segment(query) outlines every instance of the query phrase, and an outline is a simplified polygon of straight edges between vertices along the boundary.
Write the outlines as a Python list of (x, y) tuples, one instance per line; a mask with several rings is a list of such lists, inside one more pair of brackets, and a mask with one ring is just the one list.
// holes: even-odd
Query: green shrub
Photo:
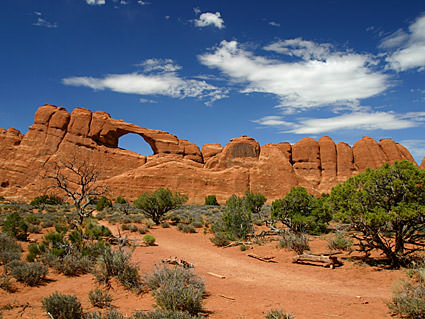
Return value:
[(425, 267), (419, 268), (408, 271), (409, 280), (400, 280), (398, 286), (395, 290), (394, 295), (391, 302), (387, 304), (392, 313), (403, 318), (412, 319), (418, 319), (425, 318)]
[(139, 196), (139, 198), (133, 203), (135, 207), (141, 209), (145, 216), (152, 219), (156, 225), (160, 224), (161, 220), (166, 213), (171, 210), (179, 207), (188, 200), (187, 196), (176, 193), (172, 194), (170, 190), (166, 188), (161, 188), (157, 190), (152, 194), (146, 193)]
[(243, 198), (240, 198), (233, 194), (226, 203), (226, 207), (227, 206), (220, 219), (215, 222), (212, 227), (213, 234), (221, 234), (217, 236), (222, 236), (223, 232), (225, 234), (228, 240), (245, 240), (249, 234), (253, 231), (252, 214), (251, 210), (245, 205)]
[(21, 246), (17, 243), (15, 239), (4, 233), (0, 233), (0, 262), (4, 265), (14, 260), (18, 260), (21, 258), (22, 250)]
[(30, 224), (33, 225), (40, 225), (41, 223), (41, 219), (37, 216), (33, 215), (29, 215), (25, 217), (25, 219), (26, 223), (30, 225)]
[(154, 245), (156, 240), (154, 236), (150, 234), (148, 234), (143, 237), (143, 242), (148, 245), (151, 246), (153, 246)]
[(218, 201), (217, 203), (216, 195), (209, 195), (205, 197), (205, 205), (210, 205), (219, 206)]
[(63, 199), (55, 195), (40, 195), (42, 196), (35, 197), (33, 201), (30, 202), (30, 205), (33, 206), (37, 207), (41, 207), (45, 205), (60, 205), (63, 203)]
[(23, 240), (23, 241), (27, 240), (28, 236), (28, 226), (18, 212), (14, 212), (10, 214), (9, 214), (5, 220), (3, 224), (2, 231), (3, 233), (7, 233), (10, 236), (19, 240)]
[(37, 262), (35, 263), (28, 264), (22, 261), (18, 260), (14, 260), (7, 264), (7, 270), (10, 271), (10, 275), (16, 279), (17, 281), (22, 282), (30, 286), (35, 286), (41, 283), (45, 278), (48, 272), (48, 267)]
[(170, 224), (167, 222), (162, 222), (161, 225), (162, 228), (170, 228)]
[(279, 242), (278, 247), (283, 248), (285, 248), (293, 250), (298, 254), (302, 254), (305, 250), (309, 250), (310, 248), (308, 243), (309, 239), (307, 235), (302, 233), (295, 233), (291, 231), (289, 231), (282, 235), (281, 239), (279, 239)]
[(164, 310), (173, 311), (186, 311), (192, 315), (196, 315), (203, 310), (202, 309), (203, 298), (205, 294), (205, 286), (202, 280), (190, 270), (178, 267), (171, 268), (165, 267), (157, 267), (150, 275), (146, 276), (144, 281), (148, 287), (152, 288), (157, 305)]
[(94, 289), (89, 291), (89, 297), (90, 303), (94, 306), (99, 308), (110, 307), (113, 299), (112, 298), (108, 291), (106, 291), (99, 289)]
[(332, 238), (328, 238), (327, 240), (328, 244), (328, 248), (332, 250), (337, 250), (352, 251), (353, 243), (352, 239), (347, 238), (345, 233), (343, 232), (337, 232)]
[(75, 295), (63, 295), (55, 291), (51, 296), (42, 299), (42, 306), (51, 317), (55, 319), (83, 319), (83, 310), (81, 304)]
[(96, 210), (98, 211), (102, 211), (107, 207), (112, 207), (112, 203), (111, 200), (104, 196), (98, 200), (96, 204)]
[(268, 319), (294, 319), (295, 317), (295, 316), (291, 314), (287, 314), (281, 309), (271, 309), (270, 311), (266, 313), (265, 318)]
[(138, 226), (136, 225), (131, 225), (130, 227), (130, 231), (133, 232), (137, 232), (138, 230)]
[(292, 187), (290, 192), (284, 198), (275, 200), (272, 204), (271, 210), (273, 218), (279, 220), (290, 229), (294, 232), (305, 232), (316, 235), (325, 232), (327, 229), (327, 223), (330, 221), (331, 217), (326, 205), (326, 197), (325, 195), (319, 198), (316, 198), (307, 192), (305, 188), (300, 186), (298, 187)]
[(214, 232), (214, 235), (210, 240), (213, 244), (219, 247), (223, 247), (228, 245), (230, 244), (230, 240), (228, 238), (227, 234), (223, 232)]
[(121, 227), (122, 230), (129, 230), (130, 228), (130, 224), (122, 224)]
[(112, 233), (109, 228), (103, 225), (98, 225), (96, 222), (92, 221), (88, 223), (87, 222), (85, 229), (85, 235), (91, 239), (100, 239), (103, 237), (111, 236), (113, 234)]
[(120, 196), (118, 196), (115, 200), (114, 202), (117, 204), (127, 204), (128, 202), (126, 199)]

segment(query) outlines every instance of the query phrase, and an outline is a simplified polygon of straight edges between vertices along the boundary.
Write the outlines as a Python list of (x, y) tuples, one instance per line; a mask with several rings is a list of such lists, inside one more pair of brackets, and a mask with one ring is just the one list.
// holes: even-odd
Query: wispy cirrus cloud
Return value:
[(236, 41), (224, 41), (210, 52), (198, 56), (201, 63), (211, 68), (218, 69), (232, 81), (244, 85), (242, 92), (247, 93), (257, 92), (275, 94), (280, 100), (278, 107), (291, 110), (333, 105), (357, 105), (360, 100), (380, 94), (389, 87), (388, 76), (374, 69), (376, 62), (372, 56), (350, 52), (335, 52), (330, 44), (319, 44), (299, 38), (274, 42), (262, 49), (287, 56), (299, 58), (298, 62), (285, 59), (268, 58), (263, 56), (254, 55), (254, 53), (245, 49)]
[(48, 21), (42, 17), (42, 13), (37, 11), (35, 11), (34, 14), (37, 18), (35, 22), (33, 24), (34, 26), (50, 28), (58, 28), (58, 24), (55, 22), (53, 23)]
[(139, 64), (144, 68), (144, 72), (138, 72), (122, 74), (109, 74), (100, 78), (85, 76), (70, 77), (62, 79), (62, 83), (66, 85), (88, 87), (97, 90), (109, 90), (120, 93), (144, 95), (162, 95), (181, 99), (190, 97), (202, 100), (208, 105), (217, 100), (227, 97), (227, 91), (212, 85), (204, 81), (182, 78), (175, 72), (182, 68), (175, 64), (172, 60), (168, 59), (163, 60), (157, 59), (149, 59)]
[(86, 0), (86, 3), (90, 5), (105, 5), (106, 1), (105, 3), (105, 0)]
[[(194, 21), (195, 26), (200, 27), (214, 26), (215, 27), (219, 29), (223, 29), (225, 27), (224, 25), (224, 21), (221, 17), (221, 13), (219, 12), (213, 13), (209, 12), (205, 12), (205, 13), (200, 14), (199, 18), (195, 20)], [(199, 14), (200, 13), (198, 8), (195, 8), (195, 13)]]
[(422, 125), (425, 121), (425, 112), (412, 112), (404, 114), (400, 114), (393, 112), (354, 112), (327, 118), (300, 118), (295, 121), (287, 121), (281, 116), (268, 116), (252, 121), (263, 126), (275, 127), (286, 133), (305, 134), (321, 134), (327, 132), (331, 132), (339, 130), (348, 130), (352, 129), (369, 131), (376, 130), (396, 130), (416, 127)]
[(383, 39), (379, 48), (391, 50), (386, 59), (389, 68), (399, 72), (411, 69), (417, 69), (420, 71), (425, 71), (425, 15), (423, 15), (408, 27), (408, 32), (400, 29)]

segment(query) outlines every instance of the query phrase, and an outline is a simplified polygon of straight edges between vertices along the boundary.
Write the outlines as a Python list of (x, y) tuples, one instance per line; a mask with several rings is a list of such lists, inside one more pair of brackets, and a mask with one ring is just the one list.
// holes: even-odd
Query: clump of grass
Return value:
[(418, 319), (425, 318), (425, 258), (424, 263), (415, 269), (412, 269), (407, 272), (409, 279), (407, 280), (400, 280), (394, 292), (394, 295), (391, 302), (387, 304), (392, 313), (403, 318), (412, 319)]
[(294, 319), (295, 317), (295, 316), (291, 314), (287, 314), (281, 309), (271, 309), (270, 311), (266, 313), (265, 318), (266, 319)]
[(278, 247), (281, 248), (285, 248), (293, 250), (298, 254), (302, 254), (305, 251), (310, 249), (309, 244), (309, 239), (307, 235), (303, 233), (297, 233), (291, 231), (285, 232), (279, 240)]
[(333, 236), (335, 237), (329, 238), (327, 240), (328, 244), (328, 248), (332, 250), (337, 250), (352, 251), (353, 243), (353, 242), (349, 237), (348, 239), (345, 232), (338, 232)]
[(108, 291), (105, 291), (101, 289), (95, 288), (97, 289), (90, 290), (89, 293), (89, 299), (91, 304), (96, 307), (101, 308), (110, 307), (113, 299), (112, 298)]

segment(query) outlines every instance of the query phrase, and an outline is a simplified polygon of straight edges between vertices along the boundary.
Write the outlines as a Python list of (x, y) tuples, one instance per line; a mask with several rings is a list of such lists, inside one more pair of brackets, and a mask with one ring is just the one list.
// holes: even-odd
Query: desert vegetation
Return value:
[[(232, 195), (223, 206), (218, 204), (214, 195), (207, 196), (204, 205), (186, 205), (187, 196), (160, 188), (152, 194), (145, 193), (132, 203), (120, 196), (114, 200), (101, 193), (96, 199), (89, 191), (82, 196), (81, 188), (76, 188), (76, 203), (68, 193), (62, 198), (57, 195), (40, 195), (29, 203), (1, 200), (0, 205), (0, 261), (3, 273), (0, 277), (0, 287), (7, 296), (12, 296), (32, 287), (50, 287), (53, 278), (83, 278), (90, 275), (92, 283), (84, 296), (63, 293), (59, 291), (39, 299), (39, 309), (54, 318), (189, 318), (214, 317), (214, 311), (208, 312), (210, 299), (234, 300), (233, 296), (211, 297), (206, 281), (184, 263), (171, 265), (154, 262), (148, 264), (140, 257), (143, 251), (149, 251), (154, 256), (156, 250), (166, 248), (162, 243), (167, 233), (180, 234), (190, 247), (191, 238), (205, 238), (204, 247), (223, 254), (227, 251), (254, 258), (265, 268), (277, 258), (281, 264), (291, 264), (288, 260), (278, 258), (281, 254), (318, 257), (319, 261), (336, 255), (344, 264), (343, 268), (350, 264), (383, 269), (409, 267), (407, 278), (399, 282), (393, 296), (387, 302), (389, 313), (402, 318), (423, 318), (425, 308), (424, 301), (423, 251), (425, 235), (425, 173), (409, 163), (400, 162), (358, 175), (335, 187), (329, 195), (314, 197), (301, 187), (292, 188), (287, 195), (268, 204), (262, 194), (248, 191), (242, 196)], [(155, 304), (150, 310), (133, 309), (132, 313), (122, 313), (114, 291), (121, 288), (135, 298), (143, 299), (150, 295)], [(266, 309), (256, 317), (273, 318), (295, 318), (297, 314), (287, 304), (288, 314), (279, 308)], [(57, 186), (64, 191), (79, 182), (69, 180), (66, 187)], [(204, 276), (211, 272), (218, 278), (226, 278), (210, 269)], [(274, 253), (273, 257), (264, 255), (263, 250)], [(84, 197), (84, 204), (77, 202)]]

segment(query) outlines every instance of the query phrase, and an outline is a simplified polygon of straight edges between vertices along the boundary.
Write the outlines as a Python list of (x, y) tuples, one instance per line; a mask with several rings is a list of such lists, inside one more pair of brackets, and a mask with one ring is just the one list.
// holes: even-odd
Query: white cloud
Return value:
[(35, 26), (50, 28), (57, 28), (58, 26), (56, 22), (54, 23), (48, 21), (43, 18), (42, 17), (42, 13), (37, 11), (34, 12), (34, 13), (37, 17), (36, 21), (32, 24)]
[(278, 23), (274, 21), (270, 21), (269, 24), (270, 25), (276, 27), (280, 27), (280, 23)]
[(141, 5), (148, 5), (151, 3), (146, 1), (140, 0), (138, 0), (138, 4)]
[(397, 50), (389, 55), (386, 60), (389, 64), (389, 67), (397, 71), (405, 71), (409, 69), (414, 69), (418, 68), (421, 71), (425, 70), (425, 15), (420, 17), (413, 23), (409, 27), (409, 32), (407, 33), (402, 30), (399, 30), (383, 40), (380, 47), (385, 49), (397, 47), (399, 48)]
[(141, 98), (138, 100), (142, 103), (152, 103), (150, 104), (158, 103), (157, 101), (150, 99)]
[(86, 0), (86, 3), (90, 5), (105, 5), (105, 0)]
[(331, 44), (318, 44), (311, 41), (307, 41), (300, 38), (296, 38), (282, 41), (281, 40), (264, 47), (264, 50), (270, 51), (291, 56), (295, 56), (303, 58), (304, 60), (317, 59), (324, 59), (330, 55)]
[(198, 56), (201, 63), (211, 68), (216, 68), (229, 77), (233, 81), (246, 85), (242, 92), (246, 93), (255, 92), (270, 93), (279, 97), (280, 101), (279, 107), (287, 108), (287, 110), (302, 109), (327, 105), (357, 105), (359, 100), (377, 95), (385, 90), (388, 86), (387, 75), (374, 71), (370, 68), (374, 62), (369, 56), (346, 52), (331, 52), (329, 44), (322, 45), (300, 39), (279, 41), (264, 48), (267, 50), (303, 58), (295, 62), (289, 62), (257, 56), (241, 47), (236, 41), (222, 41), (220, 45), (211, 52)]
[(159, 71), (164, 72), (174, 72), (181, 69), (182, 67), (173, 63), (175, 62), (171, 59), (147, 59), (137, 66), (142, 66), (145, 72)]
[(266, 126), (273, 126), (282, 129), (287, 133), (304, 134), (317, 134), (339, 130), (353, 129), (370, 131), (371, 130), (394, 130), (410, 128), (419, 126), (425, 119), (417, 116), (424, 116), (425, 112), (419, 113), (409, 113), (402, 115), (391, 112), (355, 112), (328, 118), (302, 118), (295, 122), (284, 121), (282, 117), (278, 116), (267, 116), (253, 122)]
[(199, 18), (200, 19), (194, 20), (195, 26), (200, 27), (214, 26), (220, 29), (224, 28), (224, 22), (221, 16), (220, 12), (213, 13), (209, 12), (205, 12), (207, 13), (202, 13)]
[[(209, 84), (205, 81), (191, 80), (184, 79), (178, 76), (174, 71), (179, 69), (174, 65), (172, 60), (163, 60), (149, 59), (140, 65), (147, 67), (148, 73), (110, 74), (102, 78), (97, 78), (86, 76), (64, 78), (62, 81), (65, 85), (89, 87), (95, 90), (110, 90), (115, 92), (131, 94), (146, 95), (163, 95), (181, 99), (189, 97), (197, 98), (206, 101), (207, 106), (216, 100), (227, 97), (227, 91)], [(164, 62), (161, 68), (161, 61)]]

